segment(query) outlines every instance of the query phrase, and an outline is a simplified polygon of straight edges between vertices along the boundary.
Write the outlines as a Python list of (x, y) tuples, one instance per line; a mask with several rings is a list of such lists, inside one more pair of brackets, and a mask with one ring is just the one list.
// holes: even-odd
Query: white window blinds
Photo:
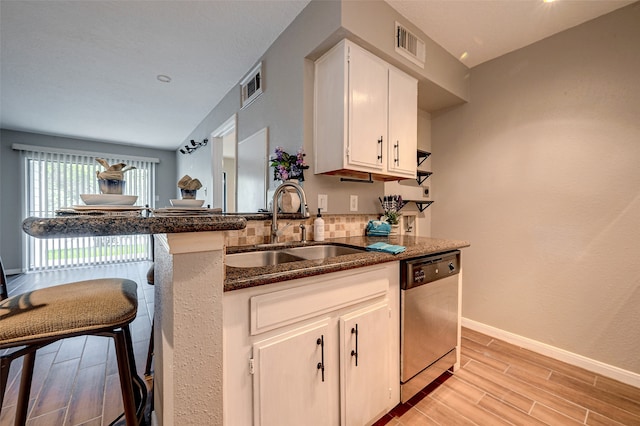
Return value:
[[(58, 209), (83, 204), (79, 194), (99, 194), (96, 171), (104, 169), (95, 161), (96, 157), (103, 158), (110, 164), (122, 162), (137, 168), (126, 173), (124, 194), (139, 196), (135, 205), (154, 207), (155, 164), (159, 160), (151, 158), (119, 157), (105, 155), (26, 146), (13, 146), (13, 149), (21, 149), (24, 169), (24, 217), (31, 216), (52, 217)], [(27, 236), (26, 253), (26, 266), (28, 270), (40, 270), (65, 267), (147, 260), (152, 258), (149, 234), (128, 236), (88, 237), (53, 239), (40, 239)]]

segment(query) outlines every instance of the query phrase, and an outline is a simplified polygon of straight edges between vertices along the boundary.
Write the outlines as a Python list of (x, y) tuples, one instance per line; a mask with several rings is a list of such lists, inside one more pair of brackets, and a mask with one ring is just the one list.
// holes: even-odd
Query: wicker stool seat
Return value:
[(146, 402), (146, 388), (141, 379), (137, 376), (129, 326), (137, 315), (137, 284), (129, 279), (113, 278), (89, 280), (54, 286), (7, 297), (6, 278), (2, 270), (0, 290), (0, 349), (13, 349), (1, 356), (0, 383), (0, 411), (6, 390), (10, 365), (13, 360), (24, 356), (15, 420), (15, 425), (24, 425), (26, 421), (31, 382), (37, 349), (64, 338), (82, 335), (98, 335), (114, 338), (124, 408), (124, 414), (127, 425), (144, 423), (143, 409)]
[(123, 279), (99, 279), (72, 283), (31, 291), (0, 301), (0, 347), (31, 344), (43, 339), (48, 340), (58, 337), (65, 338), (114, 328), (131, 322), (137, 315), (137, 286), (135, 282)]

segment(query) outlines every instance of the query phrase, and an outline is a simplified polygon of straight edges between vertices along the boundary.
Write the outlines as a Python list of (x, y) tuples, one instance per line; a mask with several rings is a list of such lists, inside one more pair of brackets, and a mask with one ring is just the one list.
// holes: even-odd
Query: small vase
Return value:
[(182, 199), (195, 199), (196, 197), (197, 190), (195, 190), (181, 189), (181, 193)]
[(121, 180), (111, 179), (98, 179), (99, 189), (102, 194), (123, 194), (126, 181)]
[[(284, 190), (280, 197), (279, 202), (279, 206), (281, 211), (285, 213), (295, 213), (300, 210), (301, 200), (295, 189), (289, 187)], [(292, 179), (291, 182), (298, 183), (298, 179)]]

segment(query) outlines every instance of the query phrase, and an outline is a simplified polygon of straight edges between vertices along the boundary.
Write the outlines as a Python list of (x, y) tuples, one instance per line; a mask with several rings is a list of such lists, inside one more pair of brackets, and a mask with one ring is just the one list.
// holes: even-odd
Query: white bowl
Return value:
[(82, 201), (87, 205), (133, 205), (137, 201), (138, 197), (133, 195), (109, 194), (80, 194)]
[(170, 202), (173, 207), (200, 207), (204, 204), (204, 200), (188, 199), (171, 199)]

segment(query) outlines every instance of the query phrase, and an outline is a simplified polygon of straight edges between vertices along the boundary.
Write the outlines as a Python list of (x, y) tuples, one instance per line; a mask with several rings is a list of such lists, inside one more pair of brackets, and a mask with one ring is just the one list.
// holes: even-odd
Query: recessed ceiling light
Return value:
[(168, 75), (164, 75), (160, 74), (162, 75), (157, 75), (157, 80), (164, 83), (168, 83), (172, 81), (171, 77), (167, 76)]
[(550, 3), (556, 1), (554, 0), (543, 0), (544, 3)]

